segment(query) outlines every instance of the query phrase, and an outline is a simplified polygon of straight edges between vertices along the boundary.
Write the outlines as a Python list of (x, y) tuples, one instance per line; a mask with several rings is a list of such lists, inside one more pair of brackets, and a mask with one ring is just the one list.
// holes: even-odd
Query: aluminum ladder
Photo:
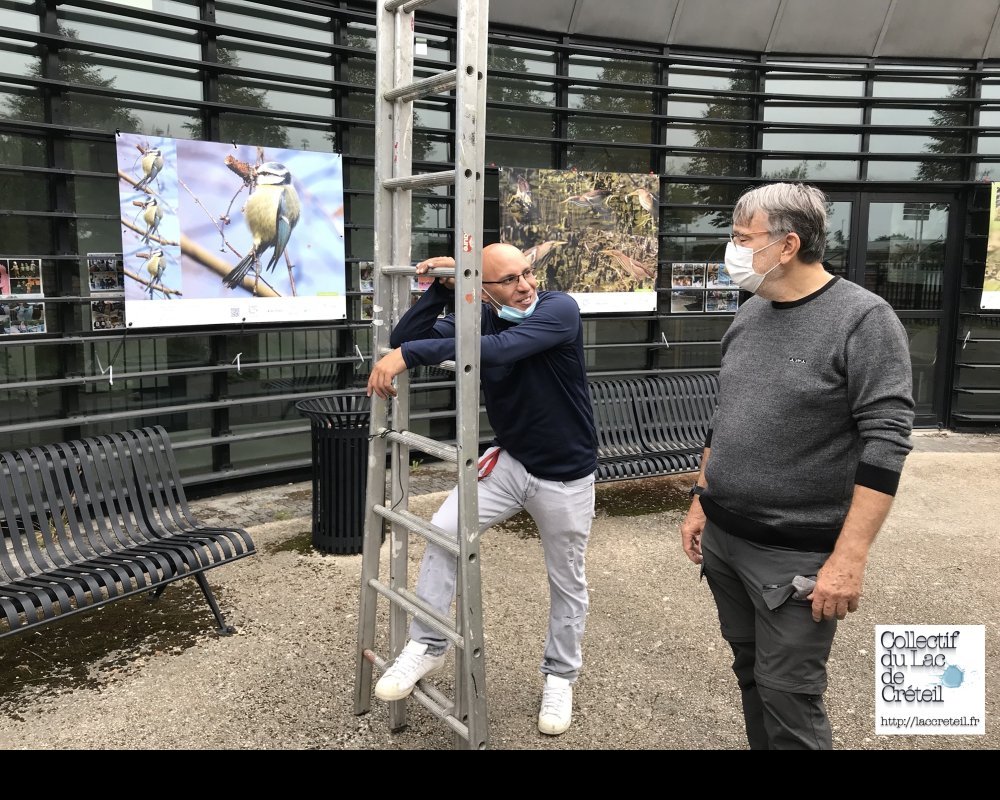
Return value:
[[(373, 667), (383, 672), (405, 646), (411, 614), (437, 629), (454, 647), (454, 691), (452, 699), (420, 681), (409, 698), (389, 703), (389, 725), (394, 731), (406, 726), (406, 701), (412, 697), (452, 730), (456, 749), (487, 749), (488, 733), (480, 569), (477, 482), (480, 394), (479, 353), (488, 0), (458, 0), (455, 69), (414, 80), (414, 10), (434, 0), (379, 0), (376, 12), (375, 198), (374, 279), (372, 353), (374, 360), (389, 352), (389, 331), (411, 304), (411, 277), (417, 273), (411, 263), (412, 191), (431, 187), (453, 185), (455, 270), (435, 270), (435, 274), (455, 277), (457, 347), (455, 361), (441, 366), (454, 370), (457, 420), (455, 444), (440, 442), (409, 432), (409, 376), (405, 372), (396, 378), (397, 397), (387, 400), (372, 396), (355, 688), (355, 714), (367, 713), (371, 708)], [(408, 510), (411, 449), (456, 464), (458, 496), (458, 542)], [(415, 175), (412, 170), (413, 100), (455, 89), (454, 170)], [(457, 588), (454, 620), (437, 615), (409, 589), (408, 550), (411, 533), (437, 543), (457, 556)], [(378, 598), (389, 601), (388, 660), (375, 653)], [(388, 582), (381, 580), (382, 531), (389, 523)]]

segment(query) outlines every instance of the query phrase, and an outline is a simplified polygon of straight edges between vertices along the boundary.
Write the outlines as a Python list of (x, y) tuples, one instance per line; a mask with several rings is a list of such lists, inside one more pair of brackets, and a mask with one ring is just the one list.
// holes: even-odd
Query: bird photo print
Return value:
[(535, 269), (541, 288), (565, 291), (575, 297), (583, 312), (644, 311), (655, 310), (658, 251), (658, 176), (650, 174), (619, 173), (504, 167), (500, 168), (500, 241), (518, 246)]
[(122, 229), (126, 314), (129, 326), (152, 327), (216, 324), (266, 323), (346, 318), (346, 291), (342, 160), (340, 154), (128, 134), (118, 134), (119, 195)]

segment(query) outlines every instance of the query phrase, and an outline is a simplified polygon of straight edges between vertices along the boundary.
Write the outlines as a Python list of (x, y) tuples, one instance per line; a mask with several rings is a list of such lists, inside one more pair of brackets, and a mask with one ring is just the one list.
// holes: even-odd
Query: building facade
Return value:
[[(0, 306), (0, 450), (153, 424), (169, 430), (190, 487), (302, 478), (311, 465), (309, 423), (295, 408), (296, 401), (364, 385), (370, 363), (370, 293), (364, 277), (373, 250), (374, 16), (370, 3), (288, 1), (279, 6), (238, 0), (2, 0), (0, 14), (0, 263), (18, 287), (37, 277), (45, 292), (37, 303), (6, 287)], [(635, 11), (657, 15), (666, 33), (650, 43), (624, 2), (619, 25), (582, 0), (551, 4), (567, 12), (570, 27), (543, 10), (516, 21), (509, 6), (490, 30), (487, 125), (485, 239), (500, 239), (499, 170), (510, 167), (654, 174), (658, 178), (659, 266), (656, 309), (646, 314), (589, 314), (584, 318), (588, 368), (592, 376), (716, 369), (732, 312), (674, 313), (670, 301), (672, 263), (721, 261), (733, 202), (746, 187), (774, 180), (804, 180), (823, 188), (832, 203), (826, 267), (889, 300), (910, 336), (918, 426), (972, 431), (995, 430), (1000, 422), (1000, 309), (981, 308), (991, 217), (991, 182), (1000, 179), (1000, 63), (987, 49), (922, 58), (892, 54), (893, 28), (863, 25), (864, 45), (825, 43), (821, 55), (782, 41), (775, 8), (789, 21), (813, 3), (745, 3), (710, 47), (697, 32), (716, 29), (705, 8), (686, 42), (681, 16), (700, 4), (638, 2)], [(121, 322), (112, 263), (104, 276), (99, 257), (122, 250), (115, 141), (122, 132), (343, 154), (347, 319), (318, 323), (131, 330)], [(452, 159), (453, 99), (419, 101), (413, 159), (420, 170), (445, 169)], [(452, 203), (447, 191), (431, 189), (414, 195), (413, 259), (452, 252)], [(422, 434), (451, 437), (452, 383), (445, 372), (425, 370), (416, 375), (413, 417)], [(451, 68), (455, 57), (454, 20), (431, 7), (417, 13), (417, 77)], [(763, 34), (741, 17), (745, 6), (773, 12)], [(993, 25), (982, 37), (992, 46), (997, 3), (976, 3)]]

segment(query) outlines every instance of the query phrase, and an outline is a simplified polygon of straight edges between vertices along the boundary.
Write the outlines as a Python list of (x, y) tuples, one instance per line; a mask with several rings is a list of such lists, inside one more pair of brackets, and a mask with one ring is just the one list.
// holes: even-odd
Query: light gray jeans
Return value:
[[(543, 674), (552, 674), (575, 681), (582, 665), (582, 644), (589, 602), (585, 571), (585, 553), (594, 513), (594, 475), (567, 482), (543, 480), (529, 473), (520, 462), (502, 451), (492, 473), (478, 482), (478, 497), (480, 532), (511, 517), (523, 509), (531, 515), (539, 530), (548, 578), (550, 598), (549, 625), (540, 669)], [(454, 599), (456, 587), (456, 557), (428, 541), (419, 572), (416, 594), (441, 614), (447, 615)], [(456, 486), (433, 517), (432, 523), (457, 538), (458, 516), (458, 495)], [(437, 631), (415, 618), (411, 622), (410, 637), (428, 645), (428, 654), (443, 653), (448, 643)]]

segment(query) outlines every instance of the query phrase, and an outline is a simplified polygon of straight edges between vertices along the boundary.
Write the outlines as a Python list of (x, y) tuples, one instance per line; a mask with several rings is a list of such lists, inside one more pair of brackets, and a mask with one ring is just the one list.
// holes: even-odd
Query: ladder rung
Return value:
[(383, 428), (378, 431), (376, 435), (394, 442), (399, 443), (426, 453), (457, 464), (458, 459), (456, 447), (442, 444), (435, 440), (407, 431), (397, 431)]
[(408, 613), (436, 629), (457, 648), (464, 649), (464, 639), (456, 630), (453, 623), (441, 617), (418, 597), (407, 589), (394, 590), (374, 578), (368, 581), (369, 585), (379, 593), (402, 608)]
[(435, 1), (436, 0), (386, 0), (384, 7), (387, 11), (394, 11), (398, 9), (406, 13)]
[[(462, 723), (453, 715), (454, 709), (454, 703), (430, 684), (425, 684), (421, 679), (415, 686), (411, 696), (427, 709), (437, 718), (444, 722), (467, 741), (469, 733), (467, 726)], [(364, 658), (370, 662), (383, 674), (389, 663), (367, 648), (363, 653)]]
[(459, 546), (456, 540), (448, 536), (446, 532), (406, 510), (393, 510), (381, 505), (375, 505), (372, 510), (377, 514), (414, 532), (422, 535), (428, 540), (457, 556), (459, 552)]
[(384, 98), (388, 101), (400, 101), (407, 102), (431, 95), (449, 90), (455, 87), (457, 78), (457, 70), (448, 70), (411, 83), (398, 86), (384, 93)]
[(383, 187), (389, 189), (399, 189), (410, 190), (430, 187), (450, 185), (455, 184), (456, 170), (448, 170), (408, 176), (392, 178), (383, 181)]
[[(391, 275), (416, 275), (416, 266), (383, 266), (380, 271), (384, 274)], [(454, 277), (456, 273), (454, 268), (436, 267), (422, 274), (430, 278), (439, 277)]]

